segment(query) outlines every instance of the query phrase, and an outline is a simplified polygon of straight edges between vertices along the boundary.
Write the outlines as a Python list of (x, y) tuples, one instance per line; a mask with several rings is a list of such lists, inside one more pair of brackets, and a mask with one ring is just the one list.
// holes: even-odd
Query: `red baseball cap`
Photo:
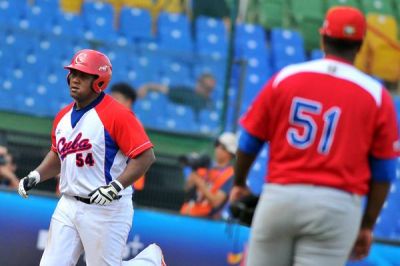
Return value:
[(363, 40), (365, 35), (367, 26), (365, 18), (362, 12), (355, 8), (347, 6), (336, 6), (338, 7), (333, 7), (328, 10), (322, 27), (320, 29), (320, 34), (323, 35), (334, 38), (350, 40), (357, 41)]

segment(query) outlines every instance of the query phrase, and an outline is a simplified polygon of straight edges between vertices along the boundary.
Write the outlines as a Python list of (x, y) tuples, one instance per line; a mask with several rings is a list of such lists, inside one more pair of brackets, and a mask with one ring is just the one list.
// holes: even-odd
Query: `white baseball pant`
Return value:
[(362, 212), (360, 196), (353, 195), (337, 189), (308, 185), (288, 185), (266, 184), (264, 188), (255, 213), (251, 229), (250, 240), (246, 266), (321, 266), (335, 266), (344, 265), (350, 253), (359, 230)]
[(81, 254), (85, 251), (86, 262), (88, 266), (122, 265), (122, 257), (128, 235), (132, 225), (133, 213), (132, 201), (130, 196), (123, 196), (121, 199), (113, 201), (110, 205), (104, 206), (83, 203), (70, 196), (63, 195), (59, 201), (51, 221), (47, 244), (40, 263), (41, 266), (71, 266), (76, 264)]

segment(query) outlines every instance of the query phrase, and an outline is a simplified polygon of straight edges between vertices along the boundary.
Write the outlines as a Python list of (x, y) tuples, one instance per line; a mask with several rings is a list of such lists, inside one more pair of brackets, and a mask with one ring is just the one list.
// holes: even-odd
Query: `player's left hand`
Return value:
[(107, 205), (111, 203), (114, 200), (120, 197), (118, 194), (120, 191), (124, 189), (124, 188), (120, 182), (116, 180), (115, 180), (110, 183), (110, 184), (106, 186), (102, 186), (94, 190), (88, 195), (90, 198), (90, 203), (92, 204)]

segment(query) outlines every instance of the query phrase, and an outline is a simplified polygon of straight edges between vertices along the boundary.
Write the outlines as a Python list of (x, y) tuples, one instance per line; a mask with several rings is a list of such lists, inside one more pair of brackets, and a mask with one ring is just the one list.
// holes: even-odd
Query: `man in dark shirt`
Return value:
[(196, 116), (198, 116), (199, 112), (204, 109), (211, 109), (213, 106), (211, 95), (215, 87), (216, 83), (214, 76), (210, 74), (206, 73), (201, 75), (198, 79), (194, 88), (184, 85), (169, 86), (161, 84), (155, 83), (148, 83), (141, 86), (138, 91), (138, 96), (142, 98), (151, 90), (154, 91), (158, 91), (167, 95), (172, 102), (180, 104), (185, 105), (192, 108)]

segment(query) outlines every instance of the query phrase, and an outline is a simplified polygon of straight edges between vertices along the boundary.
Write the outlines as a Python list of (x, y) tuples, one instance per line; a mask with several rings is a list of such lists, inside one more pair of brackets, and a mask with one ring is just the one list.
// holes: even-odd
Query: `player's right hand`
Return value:
[(351, 254), (350, 259), (355, 260), (360, 260), (368, 256), (373, 240), (373, 237), (372, 230), (368, 228), (361, 228), (358, 235)]
[(248, 187), (237, 186), (233, 186), (230, 192), (229, 198), (229, 202), (234, 202), (241, 199), (242, 198), (251, 194), (251, 193)]
[(31, 171), (27, 176), (21, 179), (19, 183), (18, 192), (23, 198), (27, 198), (28, 197), (28, 193), (27, 192), (34, 187), (40, 182), (40, 173), (35, 170), (36, 171)]

